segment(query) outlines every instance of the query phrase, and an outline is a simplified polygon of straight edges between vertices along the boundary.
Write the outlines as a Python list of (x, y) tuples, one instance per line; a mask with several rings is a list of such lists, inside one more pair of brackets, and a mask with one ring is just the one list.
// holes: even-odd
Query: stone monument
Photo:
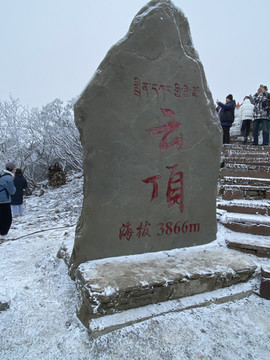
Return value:
[(73, 270), (88, 260), (166, 250), (209, 243), (216, 238), (216, 195), (221, 145), (221, 131), (214, 104), (205, 77), (203, 67), (193, 46), (188, 21), (181, 11), (168, 0), (155, 0), (148, 3), (135, 17), (125, 38), (112, 47), (75, 105), (75, 121), (80, 132), (84, 155), (84, 198), (82, 211), (77, 227), (71, 262)]

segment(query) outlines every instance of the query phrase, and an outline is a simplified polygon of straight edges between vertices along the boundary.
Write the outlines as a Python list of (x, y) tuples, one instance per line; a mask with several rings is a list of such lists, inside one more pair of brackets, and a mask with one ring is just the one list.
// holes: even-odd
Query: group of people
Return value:
[[(24, 191), (28, 186), (26, 178), (24, 177), (21, 169), (17, 168), (14, 162), (9, 162), (5, 164), (5, 169), (0, 175), (0, 239), (6, 239), (8, 233), (12, 223), (12, 218), (22, 216), (24, 211), (23, 206), (23, 199)], [(57, 161), (54, 165), (50, 166), (48, 170), (48, 174), (49, 186), (56, 187), (60, 186), (66, 183), (66, 174), (61, 168)]]
[[(263, 137), (263, 145), (269, 145), (269, 131), (270, 109), (270, 94), (266, 85), (260, 85), (257, 91), (254, 95), (245, 96), (244, 101), (240, 106), (239, 117), (242, 122), (241, 132), (244, 138), (244, 144), (246, 144), (250, 132), (251, 124), (253, 122), (253, 145), (257, 146), (260, 126), (262, 127)], [(234, 121), (234, 115), (236, 104), (231, 93), (226, 97), (225, 104), (217, 100), (217, 110), (223, 131), (223, 144), (230, 144), (230, 129)]]
[(27, 187), (27, 181), (23, 175), (22, 169), (16, 168), (15, 163), (11, 162), (7, 162), (5, 168), (0, 177), (0, 235), (2, 239), (5, 239), (11, 226), (12, 221), (12, 217), (17, 217), (23, 215), (23, 199), (24, 191)]

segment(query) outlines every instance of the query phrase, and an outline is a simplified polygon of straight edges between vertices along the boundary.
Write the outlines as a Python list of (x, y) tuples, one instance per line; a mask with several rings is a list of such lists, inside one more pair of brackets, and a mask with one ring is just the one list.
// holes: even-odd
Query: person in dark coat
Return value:
[(236, 104), (231, 94), (230, 94), (226, 97), (226, 101), (225, 104), (221, 103), (218, 99), (216, 103), (218, 104), (217, 110), (223, 131), (223, 144), (229, 144), (230, 142), (230, 129), (234, 120), (234, 112)]
[(66, 174), (61, 168), (58, 162), (57, 161), (54, 165), (50, 166), (48, 170), (48, 174), (49, 186), (56, 187), (58, 187), (64, 185), (66, 182)]
[(11, 226), (12, 221), (11, 204), (10, 206), (11, 200), (11, 195), (15, 193), (16, 191), (13, 180), (15, 169), (16, 171), (16, 165), (12, 162), (8, 162), (6, 165), (6, 169), (1, 173), (0, 182), (0, 233), (1, 239), (6, 239), (8, 233)]
[(15, 172), (14, 182), (15, 188), (16, 186), (16, 191), (14, 195), (11, 195), (11, 205), (12, 213), (13, 217), (23, 216), (23, 199), (24, 191), (27, 187), (28, 186), (27, 181), (23, 175), (23, 173), (21, 169), (17, 168)]

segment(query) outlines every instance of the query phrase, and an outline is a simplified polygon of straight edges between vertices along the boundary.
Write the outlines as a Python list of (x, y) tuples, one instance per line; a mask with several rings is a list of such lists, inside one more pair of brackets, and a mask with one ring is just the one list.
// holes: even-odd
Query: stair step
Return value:
[(267, 204), (262, 204), (261, 202), (257, 203), (256, 201), (252, 201), (252, 202), (243, 203), (227, 202), (222, 202), (217, 204), (217, 208), (221, 210), (224, 210), (228, 212), (239, 213), (243, 214), (264, 215), (270, 215), (270, 202), (265, 203)]
[(250, 240), (242, 240), (234, 239), (232, 240), (226, 240), (227, 246), (231, 249), (238, 250), (247, 253), (255, 255), (261, 257), (265, 257), (270, 258), (270, 240), (260, 240), (256, 239)]
[(222, 197), (223, 200), (244, 199), (248, 199), (252, 200), (259, 199), (270, 199), (270, 190), (269, 186), (259, 186), (239, 185), (220, 185), (219, 192)]
[(221, 223), (227, 228), (231, 230), (236, 232), (247, 233), (255, 235), (270, 236), (270, 219), (268, 216), (258, 215), (244, 215), (244, 214), (225, 212), (219, 219), (220, 223)]
[(263, 186), (261, 187), (266, 187), (268, 186), (270, 191), (270, 179), (266, 178), (262, 178), (244, 177), (224, 176), (224, 177), (220, 179), (221, 186), (222, 185), (241, 185), (245, 186), (258, 187)]
[(223, 146), (222, 151), (222, 157), (224, 165), (234, 163), (242, 164), (259, 165), (264, 165), (269, 166), (270, 162), (270, 147), (268, 146), (261, 147), (251, 146), (232, 146)]
[(233, 164), (238, 163), (236, 164), (255, 165), (260, 165), (269, 166), (270, 159), (268, 158), (270, 157), (263, 156), (265, 157), (251, 156), (247, 155), (249, 154), (244, 154), (241, 156), (237, 156), (231, 155), (231, 156), (227, 158), (227, 157), (223, 159), (224, 165), (225, 167), (227, 163), (228, 164)]
[(230, 286), (230, 292), (227, 288), (215, 290), (201, 294), (194, 295), (175, 300), (170, 300), (160, 303), (152, 304), (134, 309), (129, 309), (122, 312), (117, 312), (111, 315), (108, 315), (98, 318), (91, 319), (89, 323), (89, 330), (91, 338), (97, 338), (98, 336), (106, 334), (114, 330), (121, 328), (167, 314), (204, 307), (213, 304), (220, 304), (241, 299), (246, 298), (253, 294), (256, 290), (256, 283), (251, 280), (250, 281)]
[(261, 154), (270, 153), (270, 147), (268, 146), (261, 146), (263, 145), (256, 146), (252, 145), (234, 144), (224, 144), (222, 147), (222, 152), (228, 154), (230, 154), (234, 152), (237, 153), (245, 153), (243, 152), (250, 153), (254, 153)]
[(222, 178), (226, 176), (241, 177), (259, 178), (268, 179), (270, 178), (270, 166), (266, 165), (243, 164), (238, 164), (230, 163), (231, 164), (226, 164), (226, 166), (220, 169), (220, 178)]
[[(246, 145), (234, 143), (234, 144), (223, 145), (221, 157), (221, 165), (219, 183), (219, 192), (223, 201), (217, 206), (219, 219), (223, 225), (233, 231), (261, 235), (270, 236), (270, 222), (267, 215), (270, 214), (270, 202), (266, 202), (270, 199), (270, 146), (260, 146)], [(264, 200), (264, 205), (258, 204), (259, 199)], [(242, 204), (233, 202), (238, 200), (243, 202)]]

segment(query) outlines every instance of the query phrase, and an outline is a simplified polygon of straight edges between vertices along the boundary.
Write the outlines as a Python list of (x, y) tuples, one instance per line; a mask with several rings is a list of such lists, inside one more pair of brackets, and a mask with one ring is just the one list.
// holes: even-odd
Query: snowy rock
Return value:
[(216, 193), (221, 145), (221, 132), (212, 97), (207, 85), (203, 67), (193, 46), (188, 22), (183, 13), (167, 0), (160, 1), (154, 0), (144, 7), (133, 20), (127, 36), (111, 49), (99, 67), (94, 77), (84, 91), (75, 106), (75, 117), (84, 149), (84, 205), (77, 230), (72, 259), (74, 267), (88, 260), (172, 249), (209, 243), (216, 238)]

